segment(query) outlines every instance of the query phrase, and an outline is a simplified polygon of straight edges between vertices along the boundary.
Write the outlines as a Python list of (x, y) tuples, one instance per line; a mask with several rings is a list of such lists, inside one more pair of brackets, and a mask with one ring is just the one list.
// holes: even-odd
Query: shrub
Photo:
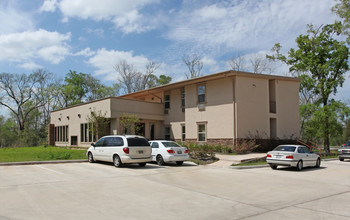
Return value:
[(240, 142), (239, 142), (235, 148), (235, 152), (238, 154), (245, 154), (253, 152), (254, 150), (258, 148), (258, 146), (255, 141), (256, 140), (244, 140)]

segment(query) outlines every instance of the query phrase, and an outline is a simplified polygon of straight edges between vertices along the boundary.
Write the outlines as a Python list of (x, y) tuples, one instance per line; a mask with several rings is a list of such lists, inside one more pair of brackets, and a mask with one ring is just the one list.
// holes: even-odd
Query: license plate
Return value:
[(274, 157), (278, 158), (282, 158), (282, 155), (277, 155)]
[(177, 151), (178, 154), (182, 154), (182, 151)]
[(142, 150), (137, 151), (140, 153), (138, 154), (143, 154), (145, 152)]

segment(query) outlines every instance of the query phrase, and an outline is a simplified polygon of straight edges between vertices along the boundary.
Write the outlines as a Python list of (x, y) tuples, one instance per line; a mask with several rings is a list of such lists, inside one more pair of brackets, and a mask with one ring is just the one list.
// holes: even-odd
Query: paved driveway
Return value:
[(158, 166), (152, 163), (143, 168), (136, 166), (132, 166), (125, 168), (116, 168), (109, 164), (96, 163), (58, 164), (15, 166), (0, 167), (0, 219), (350, 219), (350, 162), (329, 161), (323, 163), (320, 169), (309, 168), (299, 172), (289, 169), (273, 170), (269, 168), (263, 168), (244, 170), (203, 166), (195, 166), (188, 164), (181, 167), (175, 166)]

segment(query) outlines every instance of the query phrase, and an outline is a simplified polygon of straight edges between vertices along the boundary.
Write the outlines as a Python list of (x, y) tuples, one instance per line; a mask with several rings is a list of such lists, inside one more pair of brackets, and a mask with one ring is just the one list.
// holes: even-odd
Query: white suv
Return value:
[(90, 148), (88, 149), (87, 154), (89, 162), (91, 163), (95, 161), (102, 161), (113, 162), (116, 167), (120, 167), (124, 164), (133, 163), (137, 163), (141, 166), (145, 166), (147, 162), (151, 162), (152, 158), (152, 151), (150, 145), (146, 139), (142, 136), (128, 135), (112, 135), (108, 136), (105, 136), (100, 139), (94, 144), (92, 143)]

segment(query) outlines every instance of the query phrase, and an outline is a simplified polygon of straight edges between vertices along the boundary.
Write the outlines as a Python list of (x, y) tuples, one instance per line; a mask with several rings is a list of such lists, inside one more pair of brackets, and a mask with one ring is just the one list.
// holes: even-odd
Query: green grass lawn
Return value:
[(264, 159), (260, 159), (252, 161), (243, 162), (239, 164), (234, 164), (231, 166), (249, 166), (262, 165), (266, 165), (267, 163), (265, 157)]
[(13, 162), (36, 161), (60, 160), (84, 159), (86, 159), (86, 149), (82, 150), (76, 149), (71, 149), (55, 147), (45, 147), (41, 146), (39, 147), (30, 147), (8, 148), (0, 148), (0, 162)]

